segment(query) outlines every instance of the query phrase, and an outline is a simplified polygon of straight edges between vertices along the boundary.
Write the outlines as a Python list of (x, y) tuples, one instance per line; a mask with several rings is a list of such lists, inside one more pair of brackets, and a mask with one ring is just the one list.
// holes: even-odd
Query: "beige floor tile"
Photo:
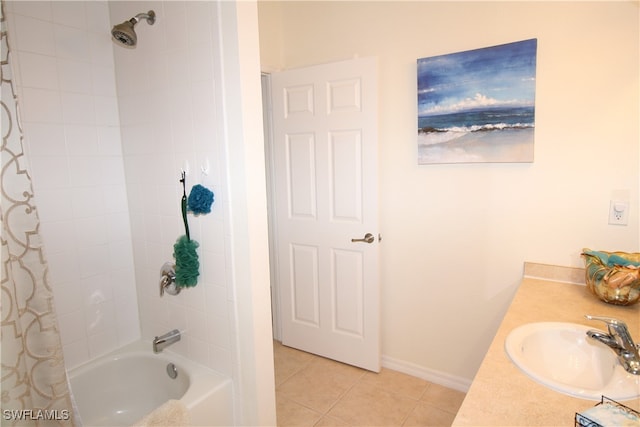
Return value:
[(313, 354), (292, 347), (284, 346), (281, 342), (273, 340), (273, 344), (274, 352), (274, 357), (281, 356), (282, 358), (302, 363), (306, 363), (314, 359), (320, 357)]
[(465, 393), (436, 384), (430, 384), (429, 386), (423, 395), (421, 400), (445, 411), (456, 414), (460, 407), (465, 397)]
[(289, 347), (283, 346), (279, 341), (274, 341), (274, 358), (275, 380), (276, 386), (280, 385), (294, 374), (299, 371), (311, 362), (317, 356)]
[(309, 427), (313, 426), (321, 419), (322, 415), (319, 413), (281, 396), (278, 396), (276, 400), (277, 425), (281, 427), (290, 426), (309, 426)]
[(404, 427), (419, 426), (451, 426), (456, 415), (443, 410), (421, 401), (418, 404), (403, 424)]
[(427, 388), (430, 383), (424, 380), (399, 372), (383, 368), (380, 373), (367, 372), (362, 381), (391, 392), (415, 399), (419, 399)]
[(360, 382), (353, 387), (342, 399), (331, 408), (328, 415), (344, 420), (354, 426), (400, 426), (417, 404), (417, 401), (385, 390), (371, 385), (364, 382)]
[(334, 417), (328, 416), (324, 416), (321, 420), (316, 423), (314, 427), (350, 427), (350, 424)]
[(369, 371), (332, 360), (320, 357), (315, 357), (309, 365), (309, 368), (330, 375), (344, 376), (346, 380), (353, 382), (358, 380)]
[(323, 358), (316, 358), (277, 387), (276, 391), (285, 397), (322, 413), (326, 413), (344, 393), (354, 385), (364, 374), (363, 370)]
[(377, 374), (284, 346), (276, 341), (274, 345), (274, 357), (276, 381), (277, 414), (279, 426), (349, 427), (394, 426), (450, 426), (466, 394), (398, 372), (386, 369)]

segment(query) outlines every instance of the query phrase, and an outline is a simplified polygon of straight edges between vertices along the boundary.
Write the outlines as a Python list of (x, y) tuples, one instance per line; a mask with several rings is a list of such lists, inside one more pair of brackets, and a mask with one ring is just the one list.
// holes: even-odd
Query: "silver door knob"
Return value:
[(370, 233), (366, 233), (364, 237), (365, 238), (357, 239), (351, 239), (352, 242), (358, 242), (373, 243), (375, 239), (374, 235)]

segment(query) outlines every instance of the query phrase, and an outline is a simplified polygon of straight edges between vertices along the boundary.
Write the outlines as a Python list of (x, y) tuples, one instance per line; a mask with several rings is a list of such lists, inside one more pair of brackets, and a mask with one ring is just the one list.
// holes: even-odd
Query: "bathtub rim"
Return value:
[(186, 392), (179, 400), (188, 410), (192, 410), (209, 396), (225, 388), (232, 386), (231, 378), (169, 350), (164, 350), (159, 353), (153, 353), (151, 341), (140, 340), (125, 345), (108, 353), (97, 357), (68, 370), (67, 370), (70, 384), (74, 376), (81, 374), (101, 365), (130, 356), (143, 356), (174, 363), (179, 371), (184, 370), (189, 378), (189, 386)]

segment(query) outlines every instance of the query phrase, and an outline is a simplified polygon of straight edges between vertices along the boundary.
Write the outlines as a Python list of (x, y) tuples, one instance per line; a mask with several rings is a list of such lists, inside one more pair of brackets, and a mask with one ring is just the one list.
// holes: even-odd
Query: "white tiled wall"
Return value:
[[(227, 229), (223, 140), (219, 136), (219, 119), (215, 104), (216, 93), (214, 63), (217, 52), (215, 2), (142, 1), (144, 2), (110, 2), (112, 24), (117, 24), (139, 13), (153, 9), (157, 17), (154, 26), (143, 20), (135, 26), (139, 45), (134, 49), (114, 47), (123, 147), (131, 218), (142, 335), (147, 340), (176, 328), (183, 332), (182, 340), (170, 348), (192, 359), (226, 374), (232, 375), (232, 333), (233, 307), (230, 286), (227, 278), (228, 264), (226, 241)], [(185, 234), (180, 207), (182, 188), (179, 181), (181, 169), (187, 170), (186, 194), (198, 183), (214, 191), (215, 201), (210, 214), (198, 216), (188, 215), (191, 238), (199, 242), (200, 277), (196, 287), (184, 290), (177, 296), (159, 297), (159, 270), (166, 261), (173, 262), (173, 245), (178, 237)]]
[(54, 293), (67, 366), (72, 367), (140, 337), (131, 234), (120, 135), (112, 46), (108, 33), (110, 27), (108, 3), (100, 1), (10, 1), (5, 4), (9, 23), (9, 35), (17, 81), (25, 136), (25, 148), (30, 159), (32, 175), (50, 273), (49, 277)]
[[(226, 215), (224, 155), (215, 103), (214, 61), (217, 54), (215, 2), (186, 2), (18, 1), (6, 3), (27, 144), (56, 302), (67, 367), (72, 367), (141, 337), (147, 340), (178, 327), (184, 338), (171, 349), (226, 374), (233, 374), (233, 292), (229, 285), (228, 220)], [(159, 270), (166, 261), (173, 261), (173, 243), (185, 232), (181, 217), (179, 172), (187, 168), (187, 195), (193, 185), (200, 183), (216, 193), (212, 213), (197, 217), (189, 215), (190, 236), (199, 243), (200, 277), (197, 287), (184, 290), (180, 295), (159, 297)], [(157, 23), (151, 27), (143, 19), (136, 27), (138, 46), (132, 50), (114, 45), (109, 34), (112, 26), (150, 9), (156, 11)]]

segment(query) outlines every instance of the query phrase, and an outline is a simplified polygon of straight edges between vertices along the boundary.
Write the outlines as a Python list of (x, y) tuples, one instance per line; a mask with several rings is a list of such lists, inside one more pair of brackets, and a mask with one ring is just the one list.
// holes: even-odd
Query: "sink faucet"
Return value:
[(622, 321), (613, 318), (598, 316), (584, 315), (589, 320), (601, 321), (607, 324), (608, 334), (598, 330), (591, 330), (587, 331), (587, 336), (608, 346), (616, 353), (620, 362), (627, 372), (636, 375), (640, 375), (640, 355), (638, 347), (632, 339), (626, 324)]
[(154, 353), (159, 353), (165, 348), (181, 339), (180, 331), (177, 328), (159, 337), (157, 335), (153, 341), (153, 349)]

